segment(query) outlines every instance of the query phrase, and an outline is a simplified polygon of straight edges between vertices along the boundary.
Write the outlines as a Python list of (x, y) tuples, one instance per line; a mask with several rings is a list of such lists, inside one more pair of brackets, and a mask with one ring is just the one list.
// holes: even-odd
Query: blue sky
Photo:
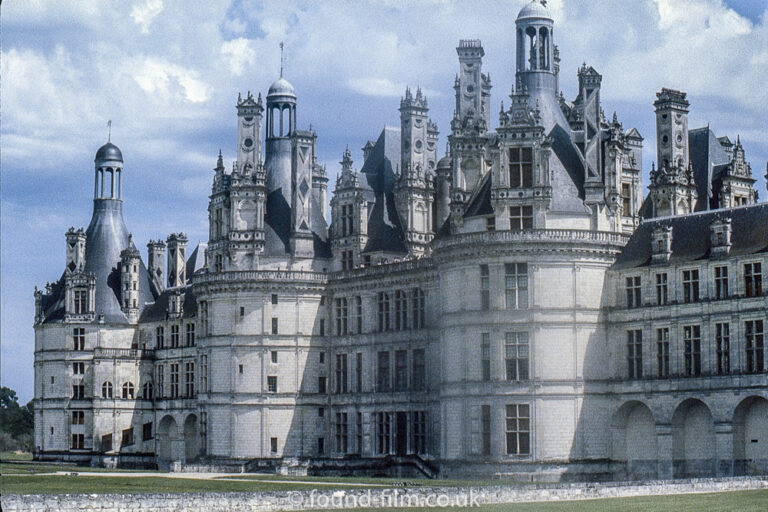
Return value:
[[(228, 163), (235, 159), (235, 102), (238, 92), (264, 92), (279, 74), (279, 41), (286, 42), (285, 75), (297, 89), (299, 127), (313, 126), (318, 134), (318, 158), (328, 165), (332, 188), (343, 149), (348, 143), (359, 168), (364, 142), (377, 136), (383, 125), (398, 125), (398, 102), (407, 84), (425, 89), (433, 118), (441, 128), (440, 147), (444, 147), (453, 108), (453, 78), (458, 68), (455, 48), (460, 38), (480, 38), (486, 50), (484, 69), (492, 74), (492, 109), (508, 96), (513, 82), (514, 51), (512, 29), (517, 12), (526, 1), (334, 1), (172, 0), (102, 1), (30, 0), (7, 3), (2, 10), (1, 167), (2, 384), (15, 388), (24, 403), (33, 396), (33, 288), (58, 279), (64, 267), (64, 232), (70, 227), (88, 226), (92, 204), (93, 154), (107, 138), (107, 119), (113, 122), (112, 141), (122, 148), (125, 159), (124, 190), (126, 224), (143, 252), (147, 241), (183, 230), (193, 243), (207, 237), (207, 196), (219, 147)], [(762, 199), (767, 195), (763, 177), (768, 159), (768, 2), (743, 0), (642, 0), (577, 2), (549, 0), (556, 19), (554, 38), (562, 57), (560, 86), (569, 100), (576, 96), (576, 69), (584, 61), (604, 75), (601, 97), (608, 117), (615, 110), (626, 129), (634, 125), (645, 138), (644, 166), (646, 175), (655, 156), (653, 100), (661, 86), (687, 91), (691, 103), (690, 128), (709, 124), (717, 135), (741, 136)]]

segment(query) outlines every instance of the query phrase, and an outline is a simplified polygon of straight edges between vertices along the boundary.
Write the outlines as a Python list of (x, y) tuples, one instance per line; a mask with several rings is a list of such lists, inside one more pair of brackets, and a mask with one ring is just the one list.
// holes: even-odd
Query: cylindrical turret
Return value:
[(266, 132), (265, 155), (266, 191), (268, 195), (272, 192), (280, 190), (287, 204), (291, 205), (291, 146), (290, 135), (296, 130), (296, 96), (293, 86), (281, 77), (270, 86), (266, 100)]

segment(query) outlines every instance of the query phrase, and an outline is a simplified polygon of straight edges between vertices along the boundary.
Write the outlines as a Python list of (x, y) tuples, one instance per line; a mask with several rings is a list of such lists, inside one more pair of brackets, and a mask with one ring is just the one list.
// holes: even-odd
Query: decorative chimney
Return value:
[(731, 237), (732, 231), (731, 218), (718, 216), (710, 225), (710, 232), (711, 254), (716, 257), (724, 257), (728, 255), (731, 247)]
[(672, 226), (667, 224), (663, 224), (653, 229), (651, 236), (652, 252), (652, 263), (660, 264), (669, 262), (672, 252), (671, 246), (672, 244)]

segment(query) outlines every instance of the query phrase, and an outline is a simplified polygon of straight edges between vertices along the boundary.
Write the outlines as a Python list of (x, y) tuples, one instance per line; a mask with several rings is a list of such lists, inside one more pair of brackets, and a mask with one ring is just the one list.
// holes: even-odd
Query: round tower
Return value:
[(544, 88), (554, 91), (555, 87), (553, 31), (553, 19), (546, 5), (546, 1), (540, 0), (534, 0), (521, 9), (516, 20), (516, 70), (519, 84), (529, 89)]

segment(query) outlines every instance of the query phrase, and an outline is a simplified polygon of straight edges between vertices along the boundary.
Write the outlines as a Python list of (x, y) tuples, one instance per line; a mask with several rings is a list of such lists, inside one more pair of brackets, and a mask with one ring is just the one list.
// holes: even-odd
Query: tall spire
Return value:
[(280, 78), (284, 77), (283, 76), (284, 58), (284, 43), (282, 42), (281, 41), (279, 45), (280, 49)]
[(107, 124), (108, 130), (108, 142), (111, 142), (111, 131), (112, 123), (111, 119), (109, 119)]

